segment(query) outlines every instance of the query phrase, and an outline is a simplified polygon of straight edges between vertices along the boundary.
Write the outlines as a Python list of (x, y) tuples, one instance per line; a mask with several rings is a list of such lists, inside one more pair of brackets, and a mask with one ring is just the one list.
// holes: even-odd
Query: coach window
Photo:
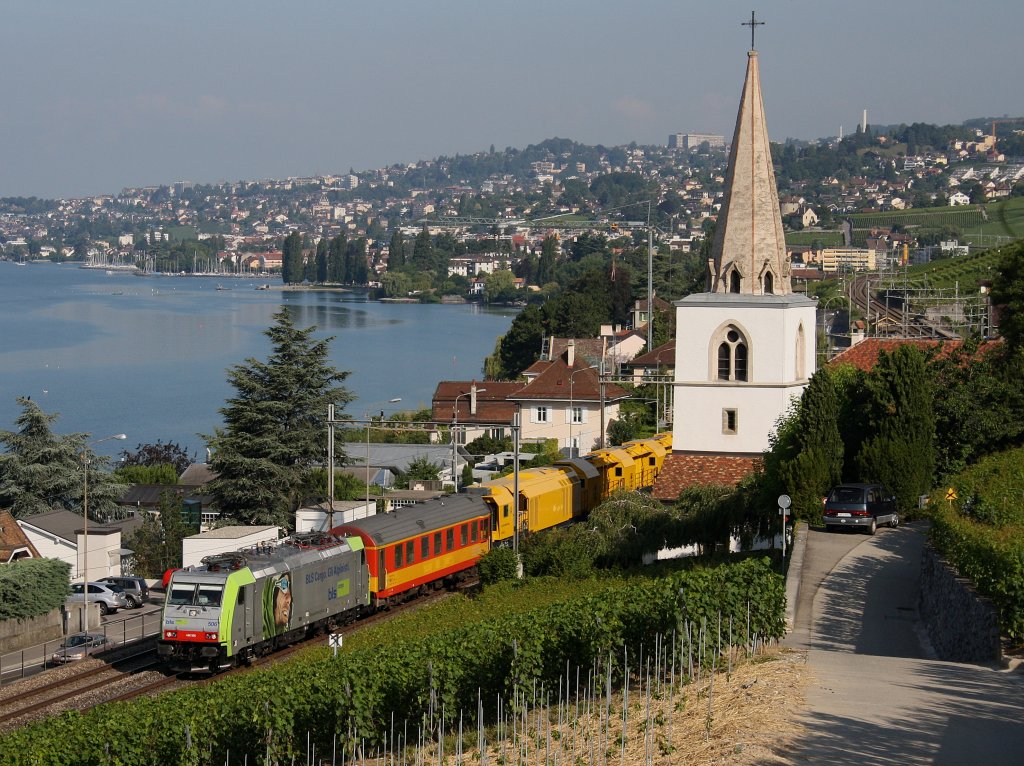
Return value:
[(488, 533), (488, 519), (482, 519), (480, 522), (480, 529), (482, 537), (486, 538), (486, 536)]
[(426, 560), (430, 555), (430, 550), (429, 539), (428, 535), (421, 538), (421, 560)]
[(503, 517), (507, 518), (509, 515), (509, 508), (508, 504), (504, 504), (503, 507)]
[(403, 553), (402, 544), (397, 544), (394, 549), (394, 564), (397, 569), (403, 566)]
[(406, 543), (406, 560), (408, 564), (414, 563), (415, 559), (415, 542), (411, 540)]
[(433, 552), (435, 556), (442, 554), (442, 536), (440, 532), (434, 533), (434, 548)]
[(623, 470), (621, 466), (617, 466), (614, 473), (616, 477), (622, 477), (623, 473)]
[(476, 522), (473, 522), (470, 524), (471, 540), (474, 543), (478, 541), (478, 526)]
[(454, 549), (454, 528), (450, 528), (446, 530), (446, 551), (450, 551)]
[(460, 546), (466, 546), (468, 543), (468, 524), (463, 524), (460, 528)]

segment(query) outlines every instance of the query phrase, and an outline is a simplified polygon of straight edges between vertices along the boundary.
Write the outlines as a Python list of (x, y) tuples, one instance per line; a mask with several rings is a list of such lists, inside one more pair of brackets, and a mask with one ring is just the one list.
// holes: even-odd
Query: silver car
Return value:
[(63, 664), (80, 660), (90, 655), (105, 651), (116, 646), (117, 642), (102, 634), (86, 633), (71, 634), (64, 641), (59, 648), (51, 657), (51, 661), (56, 664)]
[[(88, 603), (98, 603), (102, 615), (116, 612), (119, 608), (127, 608), (130, 604), (123, 591), (119, 586), (108, 583), (98, 582), (88, 582)], [(74, 583), (71, 587), (71, 594), (68, 599), (69, 602), (81, 601), (85, 600), (83, 583)]]

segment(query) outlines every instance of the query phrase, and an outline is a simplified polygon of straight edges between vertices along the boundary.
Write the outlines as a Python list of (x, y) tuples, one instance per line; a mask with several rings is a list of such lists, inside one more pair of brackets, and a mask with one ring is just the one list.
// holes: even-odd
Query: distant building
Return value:
[(867, 248), (844, 248), (824, 248), (820, 254), (822, 270), (825, 273), (836, 273), (846, 271), (876, 270), (876, 250)]
[(725, 138), (721, 135), (694, 133), (689, 133), (684, 135), (684, 144), (682, 148), (689, 151), (699, 148), (705, 141), (709, 146), (709, 148), (724, 148), (725, 144)]

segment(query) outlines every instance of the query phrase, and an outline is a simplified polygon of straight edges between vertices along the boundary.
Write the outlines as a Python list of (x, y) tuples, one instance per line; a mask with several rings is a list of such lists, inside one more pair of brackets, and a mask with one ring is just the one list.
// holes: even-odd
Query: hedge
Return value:
[[(622, 646), (653, 645), (654, 635), (677, 629), (683, 609), (692, 624), (733, 621), (735, 644), (746, 644), (747, 630), (763, 639), (780, 637), (784, 629), (784, 585), (765, 558), (660, 577), (553, 585), (542, 581), (534, 588), (499, 587), (499, 597), (479, 603), (455, 598), (456, 604), (406, 622), (393, 621), (334, 660), (323, 649), (305, 653), (297, 660), (151, 699), (105, 705), (82, 713), (69, 713), (11, 733), (0, 744), (0, 762), (14, 766), (30, 764), (223, 764), (229, 750), (234, 763), (245, 752), (256, 762), (285, 763), (305, 749), (308, 734), (320, 752), (328, 752), (336, 734), (369, 744), (379, 743), (392, 718), (417, 726), (432, 705), (474, 717), (478, 700), (512, 699), (514, 691), (535, 683), (556, 684), (568, 664), (586, 668), (612, 656), (612, 673)], [(561, 589), (566, 596), (560, 602), (544, 594)]]
[(65, 603), (70, 591), (69, 586), (70, 563), (53, 559), (26, 559), (0, 565), (0, 620), (29, 618), (45, 614)]

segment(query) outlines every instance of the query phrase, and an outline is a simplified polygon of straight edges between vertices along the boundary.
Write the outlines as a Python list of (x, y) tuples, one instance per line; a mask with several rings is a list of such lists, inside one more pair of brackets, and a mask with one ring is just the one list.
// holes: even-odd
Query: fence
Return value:
[[(0, 685), (11, 683), (39, 672), (47, 667), (52, 654), (60, 648), (64, 637), (0, 656)], [(103, 634), (121, 644), (129, 644), (159, 634), (163, 611), (158, 610), (125, 617), (119, 620), (110, 620), (91, 628), (90, 633)]]

